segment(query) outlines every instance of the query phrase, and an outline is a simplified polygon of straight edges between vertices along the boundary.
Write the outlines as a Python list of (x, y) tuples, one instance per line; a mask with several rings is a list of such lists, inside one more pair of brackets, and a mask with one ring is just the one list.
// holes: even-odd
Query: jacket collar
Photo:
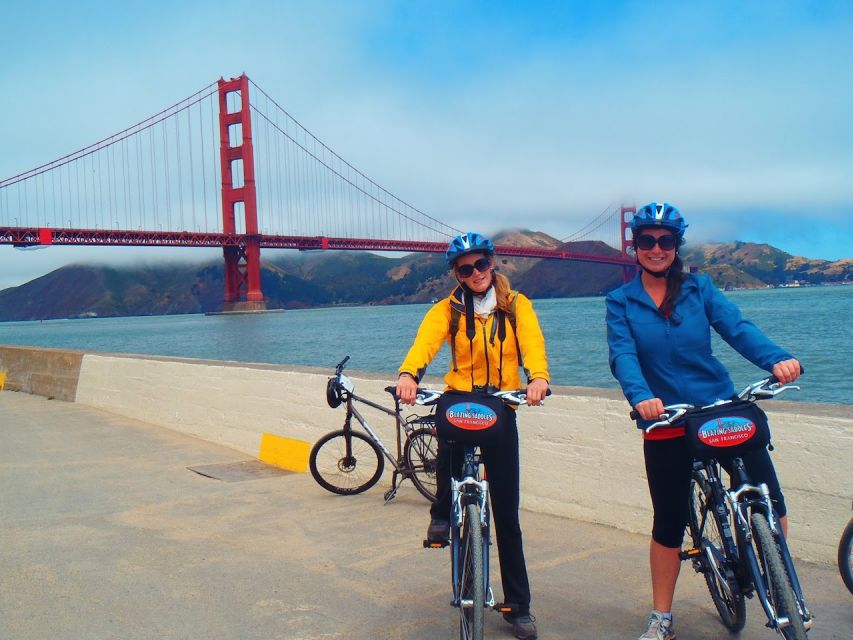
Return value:
[[(654, 308), (657, 308), (643, 287), (641, 277), (641, 272), (639, 272), (636, 277), (624, 286), (624, 290), (626, 297)], [(678, 299), (675, 301), (676, 305), (694, 290), (699, 288), (695, 279), (686, 273)]]

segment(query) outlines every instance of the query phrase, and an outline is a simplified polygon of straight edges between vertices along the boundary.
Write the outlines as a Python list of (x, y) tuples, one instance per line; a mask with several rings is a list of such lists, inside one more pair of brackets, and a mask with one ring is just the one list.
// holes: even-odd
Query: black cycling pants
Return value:
[[(497, 543), (504, 597), (504, 602), (518, 606), (516, 615), (528, 615), (530, 605), (530, 593), (519, 520), (519, 447), (515, 411), (509, 411), (509, 423), (500, 442), (482, 449), (491, 500), (492, 518)], [(449, 519), (451, 507), (449, 479), (452, 472), (458, 479), (463, 461), (463, 448), (459, 445), (448, 445), (439, 441), (436, 478), (438, 502), (431, 506), (431, 514), (433, 518)]]
[[(680, 548), (689, 516), (689, 501), (692, 460), (688, 452), (685, 437), (663, 440), (644, 440), (645, 467), (654, 511), (652, 538), (664, 547)], [(767, 449), (761, 447), (742, 456), (746, 472), (753, 484), (767, 483), (772, 503), (779, 517), (785, 516), (787, 511), (780, 485)]]

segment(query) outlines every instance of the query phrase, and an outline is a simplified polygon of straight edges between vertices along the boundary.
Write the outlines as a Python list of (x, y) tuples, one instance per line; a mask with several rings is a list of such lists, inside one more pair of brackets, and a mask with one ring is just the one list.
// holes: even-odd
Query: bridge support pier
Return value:
[[(248, 77), (244, 74), (235, 79), (218, 81), (220, 137), (220, 151), (222, 186), (223, 230), (225, 234), (242, 236), (240, 245), (223, 247), (225, 266), (225, 290), (223, 311), (263, 311), (266, 307), (261, 287), (260, 266), (260, 239), (258, 232), (256, 189), (249, 96)], [(237, 234), (236, 219), (237, 203), (243, 203), (244, 229), (242, 234)], [(228, 111), (228, 98), (230, 94), (239, 94), (240, 110)], [(238, 179), (242, 176), (242, 185), (234, 185), (235, 172)]]
[[(630, 222), (636, 212), (636, 206), (626, 206), (622, 205), (620, 210), (621, 257), (625, 259), (633, 259), (633, 254), (628, 254), (628, 249), (633, 247), (633, 239), (630, 230)], [(622, 266), (623, 278), (623, 282), (627, 283), (635, 277), (637, 270), (637, 266)]]

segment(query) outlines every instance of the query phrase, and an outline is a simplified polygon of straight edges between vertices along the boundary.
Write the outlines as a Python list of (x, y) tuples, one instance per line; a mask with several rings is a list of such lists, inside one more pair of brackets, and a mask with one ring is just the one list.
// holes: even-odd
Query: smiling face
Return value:
[[(454, 265), (454, 272), (459, 282), (466, 285), (472, 291), (478, 294), (483, 293), (488, 290), (492, 283), (494, 266), (490, 258), (481, 252), (464, 255), (457, 259)], [(460, 268), (470, 266), (474, 272), (464, 278), (460, 273)], [(476, 265), (482, 268), (486, 266), (481, 260), (488, 260), (488, 265), (483, 272), (475, 268), (475, 263), (480, 263)], [(467, 272), (467, 268), (462, 270)]]
[[(676, 251), (675, 247), (669, 250), (663, 250), (657, 242), (651, 249), (643, 249), (637, 246), (636, 253), (638, 261), (642, 268), (650, 272), (659, 273), (667, 270), (672, 264), (676, 256)], [(672, 231), (665, 229), (646, 228), (638, 231), (638, 236), (645, 235), (654, 237), (656, 240), (664, 236), (673, 236)]]

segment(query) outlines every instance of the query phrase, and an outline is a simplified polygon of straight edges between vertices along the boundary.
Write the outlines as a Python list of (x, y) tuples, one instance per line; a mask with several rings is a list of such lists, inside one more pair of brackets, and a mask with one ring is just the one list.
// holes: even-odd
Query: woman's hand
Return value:
[(800, 376), (801, 368), (799, 361), (793, 358), (787, 360), (781, 361), (774, 365), (772, 371), (775, 378), (782, 384), (789, 384), (795, 381)]
[(536, 406), (541, 404), (547, 393), (549, 386), (547, 381), (540, 378), (533, 378), (528, 384), (526, 389), (527, 405)]
[(659, 420), (661, 415), (665, 413), (664, 408), (664, 404), (660, 398), (647, 399), (636, 404), (634, 408), (644, 420)]
[(396, 384), (396, 394), (404, 404), (414, 405), (418, 388), (418, 384), (414, 378), (408, 373), (401, 373)]

